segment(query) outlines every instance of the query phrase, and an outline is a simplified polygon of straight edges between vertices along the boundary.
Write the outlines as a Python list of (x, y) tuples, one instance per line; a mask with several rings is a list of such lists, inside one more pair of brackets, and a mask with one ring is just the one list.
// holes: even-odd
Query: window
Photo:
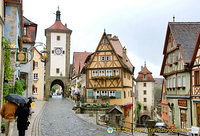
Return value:
[(24, 31), (23, 35), (26, 36), (27, 34), (27, 27), (24, 27), (24, 29), (23, 33)]
[(195, 71), (195, 85), (199, 85), (200, 84), (199, 77), (199, 71)]
[(105, 61), (105, 56), (101, 56), (101, 61)]
[(181, 87), (181, 78), (182, 77), (178, 76), (178, 87)]
[(106, 61), (110, 61), (110, 56), (106, 56)]
[(60, 36), (57, 36), (57, 41), (61, 40), (60, 39)]
[(182, 76), (182, 86), (185, 87), (186, 87), (186, 77), (184, 76)]
[(169, 54), (169, 64), (172, 64), (173, 62), (173, 54)]
[(133, 92), (134, 91), (130, 90), (130, 96), (133, 97)]
[(52, 50), (52, 54), (54, 54), (54, 50)]
[(98, 76), (98, 70), (92, 70), (92, 77)]
[(60, 70), (59, 68), (56, 68), (56, 72), (57, 74), (61, 71)]
[(98, 99), (100, 96), (100, 91), (96, 91), (96, 95)]
[(63, 54), (65, 54), (65, 51), (63, 49)]
[(124, 91), (124, 98), (126, 98), (126, 91)]
[(147, 110), (147, 106), (142, 107), (145, 109), (143, 110)]
[(178, 51), (176, 51), (175, 54), (175, 62), (178, 62)]
[(38, 80), (39, 78), (38, 77), (38, 73), (34, 73), (33, 78), (34, 80)]
[(146, 87), (146, 83), (144, 83), (143, 86)]
[(103, 96), (107, 96), (107, 94), (108, 96), (107, 91), (101, 91), (101, 95)]
[(27, 48), (23, 48), (23, 51), (26, 52), (27, 52)]
[(167, 87), (168, 89), (170, 87), (169, 83), (170, 85), (170, 79), (167, 79)]
[(36, 87), (34, 88), (33, 89), (33, 94), (38, 94), (38, 88)]
[(120, 75), (119, 74), (119, 70), (113, 70), (114, 76)]
[(105, 76), (105, 70), (99, 70), (99, 76)]
[(112, 70), (106, 70), (106, 76), (112, 76)]
[(103, 43), (106, 44), (107, 43), (107, 39), (103, 39)]
[(173, 78), (173, 88), (177, 87), (176, 86), (176, 80), (177, 79)]
[(124, 78), (126, 78), (126, 72), (124, 70)]
[(109, 96), (111, 97), (115, 97), (116, 95), (115, 91), (109, 91)]
[(144, 79), (145, 81), (146, 79), (146, 74), (143, 75)]
[(37, 62), (35, 62), (35, 68), (38, 68), (39, 67), (39, 63)]
[(145, 89), (143, 92), (144, 95), (147, 95), (145, 94), (147, 93)]
[(144, 102), (147, 102), (147, 98), (144, 98)]
[(172, 88), (172, 82), (173, 82), (171, 77), (170, 82), (170, 88)]

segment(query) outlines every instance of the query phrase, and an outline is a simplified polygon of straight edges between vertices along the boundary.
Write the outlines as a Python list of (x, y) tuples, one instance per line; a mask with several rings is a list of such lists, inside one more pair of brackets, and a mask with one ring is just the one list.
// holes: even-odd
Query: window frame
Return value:
[[(33, 80), (39, 80), (39, 73), (33, 73)], [(38, 76), (35, 76), (36, 75)]]

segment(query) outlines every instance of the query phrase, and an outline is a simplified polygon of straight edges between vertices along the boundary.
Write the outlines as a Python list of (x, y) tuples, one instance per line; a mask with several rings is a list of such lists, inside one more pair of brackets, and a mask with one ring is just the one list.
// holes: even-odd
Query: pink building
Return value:
[(164, 122), (167, 126), (168, 124), (168, 128), (170, 126), (169, 115), (169, 106), (168, 105), (166, 96), (167, 94), (165, 86), (166, 84), (166, 80), (163, 80), (162, 88), (161, 99), (161, 108), (162, 122)]

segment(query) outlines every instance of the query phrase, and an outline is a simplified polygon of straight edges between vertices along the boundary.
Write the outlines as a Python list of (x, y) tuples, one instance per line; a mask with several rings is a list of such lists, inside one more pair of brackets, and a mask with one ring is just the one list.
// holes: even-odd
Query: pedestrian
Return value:
[(29, 114), (29, 108), (23, 104), (19, 104), (21, 105), (17, 108), (17, 110), (15, 114), (16, 117), (18, 117), (17, 120), (17, 128), (19, 132), (19, 136), (25, 136), (25, 130), (27, 130), (30, 123), (28, 120)]
[(15, 113), (17, 109), (18, 106), (16, 106), (18, 105), (12, 102), (8, 101), (8, 102), (3, 104), (1, 111), (1, 115), (3, 119), (4, 117), (5, 127), (5, 135), (8, 136), (12, 136), (13, 134), (14, 127), (15, 123)]

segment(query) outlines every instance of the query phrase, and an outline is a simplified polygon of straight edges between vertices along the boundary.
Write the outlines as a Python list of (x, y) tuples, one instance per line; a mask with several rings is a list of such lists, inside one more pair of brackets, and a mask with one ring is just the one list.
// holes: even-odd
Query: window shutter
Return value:
[(121, 91), (116, 91), (116, 98), (120, 99), (121, 97)]
[(88, 98), (92, 98), (93, 96), (93, 91), (92, 90), (88, 90)]

